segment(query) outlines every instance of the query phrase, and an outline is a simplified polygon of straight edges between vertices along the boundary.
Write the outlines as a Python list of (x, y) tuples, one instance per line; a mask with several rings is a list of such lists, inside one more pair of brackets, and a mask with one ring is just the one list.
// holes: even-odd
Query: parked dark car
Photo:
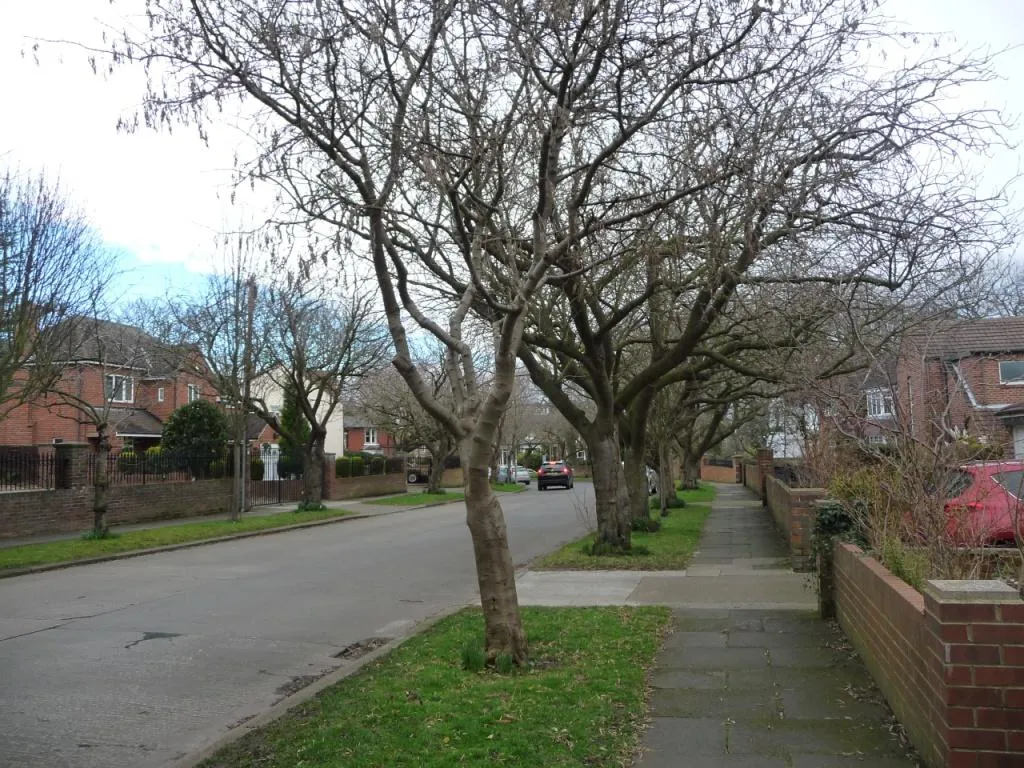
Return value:
[(574, 482), (574, 474), (572, 468), (563, 462), (546, 462), (537, 470), (537, 482), (538, 490), (545, 490), (553, 486), (561, 486), (568, 489), (572, 489)]

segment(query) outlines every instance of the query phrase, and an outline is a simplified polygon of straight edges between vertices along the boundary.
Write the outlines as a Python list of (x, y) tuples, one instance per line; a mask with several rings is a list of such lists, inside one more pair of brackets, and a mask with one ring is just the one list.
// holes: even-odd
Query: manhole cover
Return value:
[(370, 652), (387, 644), (392, 639), (387, 637), (372, 637), (350, 644), (334, 655), (335, 658), (347, 660), (352, 660), (360, 658)]

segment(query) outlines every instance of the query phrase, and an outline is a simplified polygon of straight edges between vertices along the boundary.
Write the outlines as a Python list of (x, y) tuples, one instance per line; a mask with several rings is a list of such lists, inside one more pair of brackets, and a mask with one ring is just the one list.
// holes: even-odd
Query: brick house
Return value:
[[(129, 447), (142, 450), (159, 442), (164, 422), (176, 408), (198, 399), (216, 400), (216, 394), (203, 377), (206, 362), (195, 350), (165, 344), (137, 328), (104, 320), (89, 320), (77, 327), (70, 341), (61, 377), (54, 389), (68, 393), (97, 408), (109, 407), (110, 432), (114, 451)], [(34, 445), (58, 442), (90, 442), (96, 439), (96, 429), (81, 412), (52, 394), (12, 408), (0, 422), (0, 445)]]
[(346, 406), (343, 428), (345, 452), (364, 452), (375, 453), (390, 457), (396, 455), (399, 449), (396, 440), (390, 434), (374, 425), (356, 406)]
[(1003, 446), (1005, 455), (1024, 459), (1024, 316), (955, 321), (906, 337), (901, 345), (896, 372), (897, 400), (901, 417), (917, 440), (973, 436), (985, 443)]

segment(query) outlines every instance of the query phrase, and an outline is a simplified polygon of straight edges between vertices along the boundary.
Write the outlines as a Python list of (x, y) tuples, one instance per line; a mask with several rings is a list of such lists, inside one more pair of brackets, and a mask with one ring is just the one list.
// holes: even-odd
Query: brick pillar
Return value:
[(768, 448), (757, 449), (756, 460), (760, 478), (758, 492), (764, 506), (767, 506), (766, 479), (773, 473), (774, 461), (773, 451)]
[(929, 642), (931, 678), (927, 683), (937, 694), (933, 748), (946, 766), (1024, 765), (1024, 603), (1015, 589), (997, 580), (930, 580), (925, 587), (925, 640)]
[(335, 489), (336, 469), (335, 465), (336, 461), (336, 454), (332, 453), (326, 453), (323, 469), (323, 483), (322, 496), (324, 500), (329, 500), (334, 498)]
[(55, 486), (59, 489), (65, 489), (84, 486), (88, 485), (88, 471), (89, 461), (92, 454), (92, 446), (87, 443), (64, 442), (55, 444), (56, 465), (55, 470)]
[(740, 484), (744, 483), (743, 472), (743, 463), (745, 456), (742, 454), (737, 454), (732, 456), (733, 466), (735, 474), (735, 483)]

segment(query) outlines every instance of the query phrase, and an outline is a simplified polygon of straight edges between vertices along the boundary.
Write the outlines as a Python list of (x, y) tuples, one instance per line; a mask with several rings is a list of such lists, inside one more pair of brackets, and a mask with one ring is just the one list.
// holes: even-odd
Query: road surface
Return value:
[[(461, 503), (95, 565), (0, 580), (0, 766), (94, 768), (162, 766), (214, 741), (234, 725), (268, 708), (308, 676), (316, 676), (344, 663), (333, 654), (366, 638), (401, 635), (415, 623), (452, 606), (474, 600), (477, 593), (471, 546)], [(576, 509), (587, 495), (592, 507), (592, 489), (582, 483), (572, 491), (528, 492), (502, 496), (515, 564), (520, 565), (586, 532)]]

